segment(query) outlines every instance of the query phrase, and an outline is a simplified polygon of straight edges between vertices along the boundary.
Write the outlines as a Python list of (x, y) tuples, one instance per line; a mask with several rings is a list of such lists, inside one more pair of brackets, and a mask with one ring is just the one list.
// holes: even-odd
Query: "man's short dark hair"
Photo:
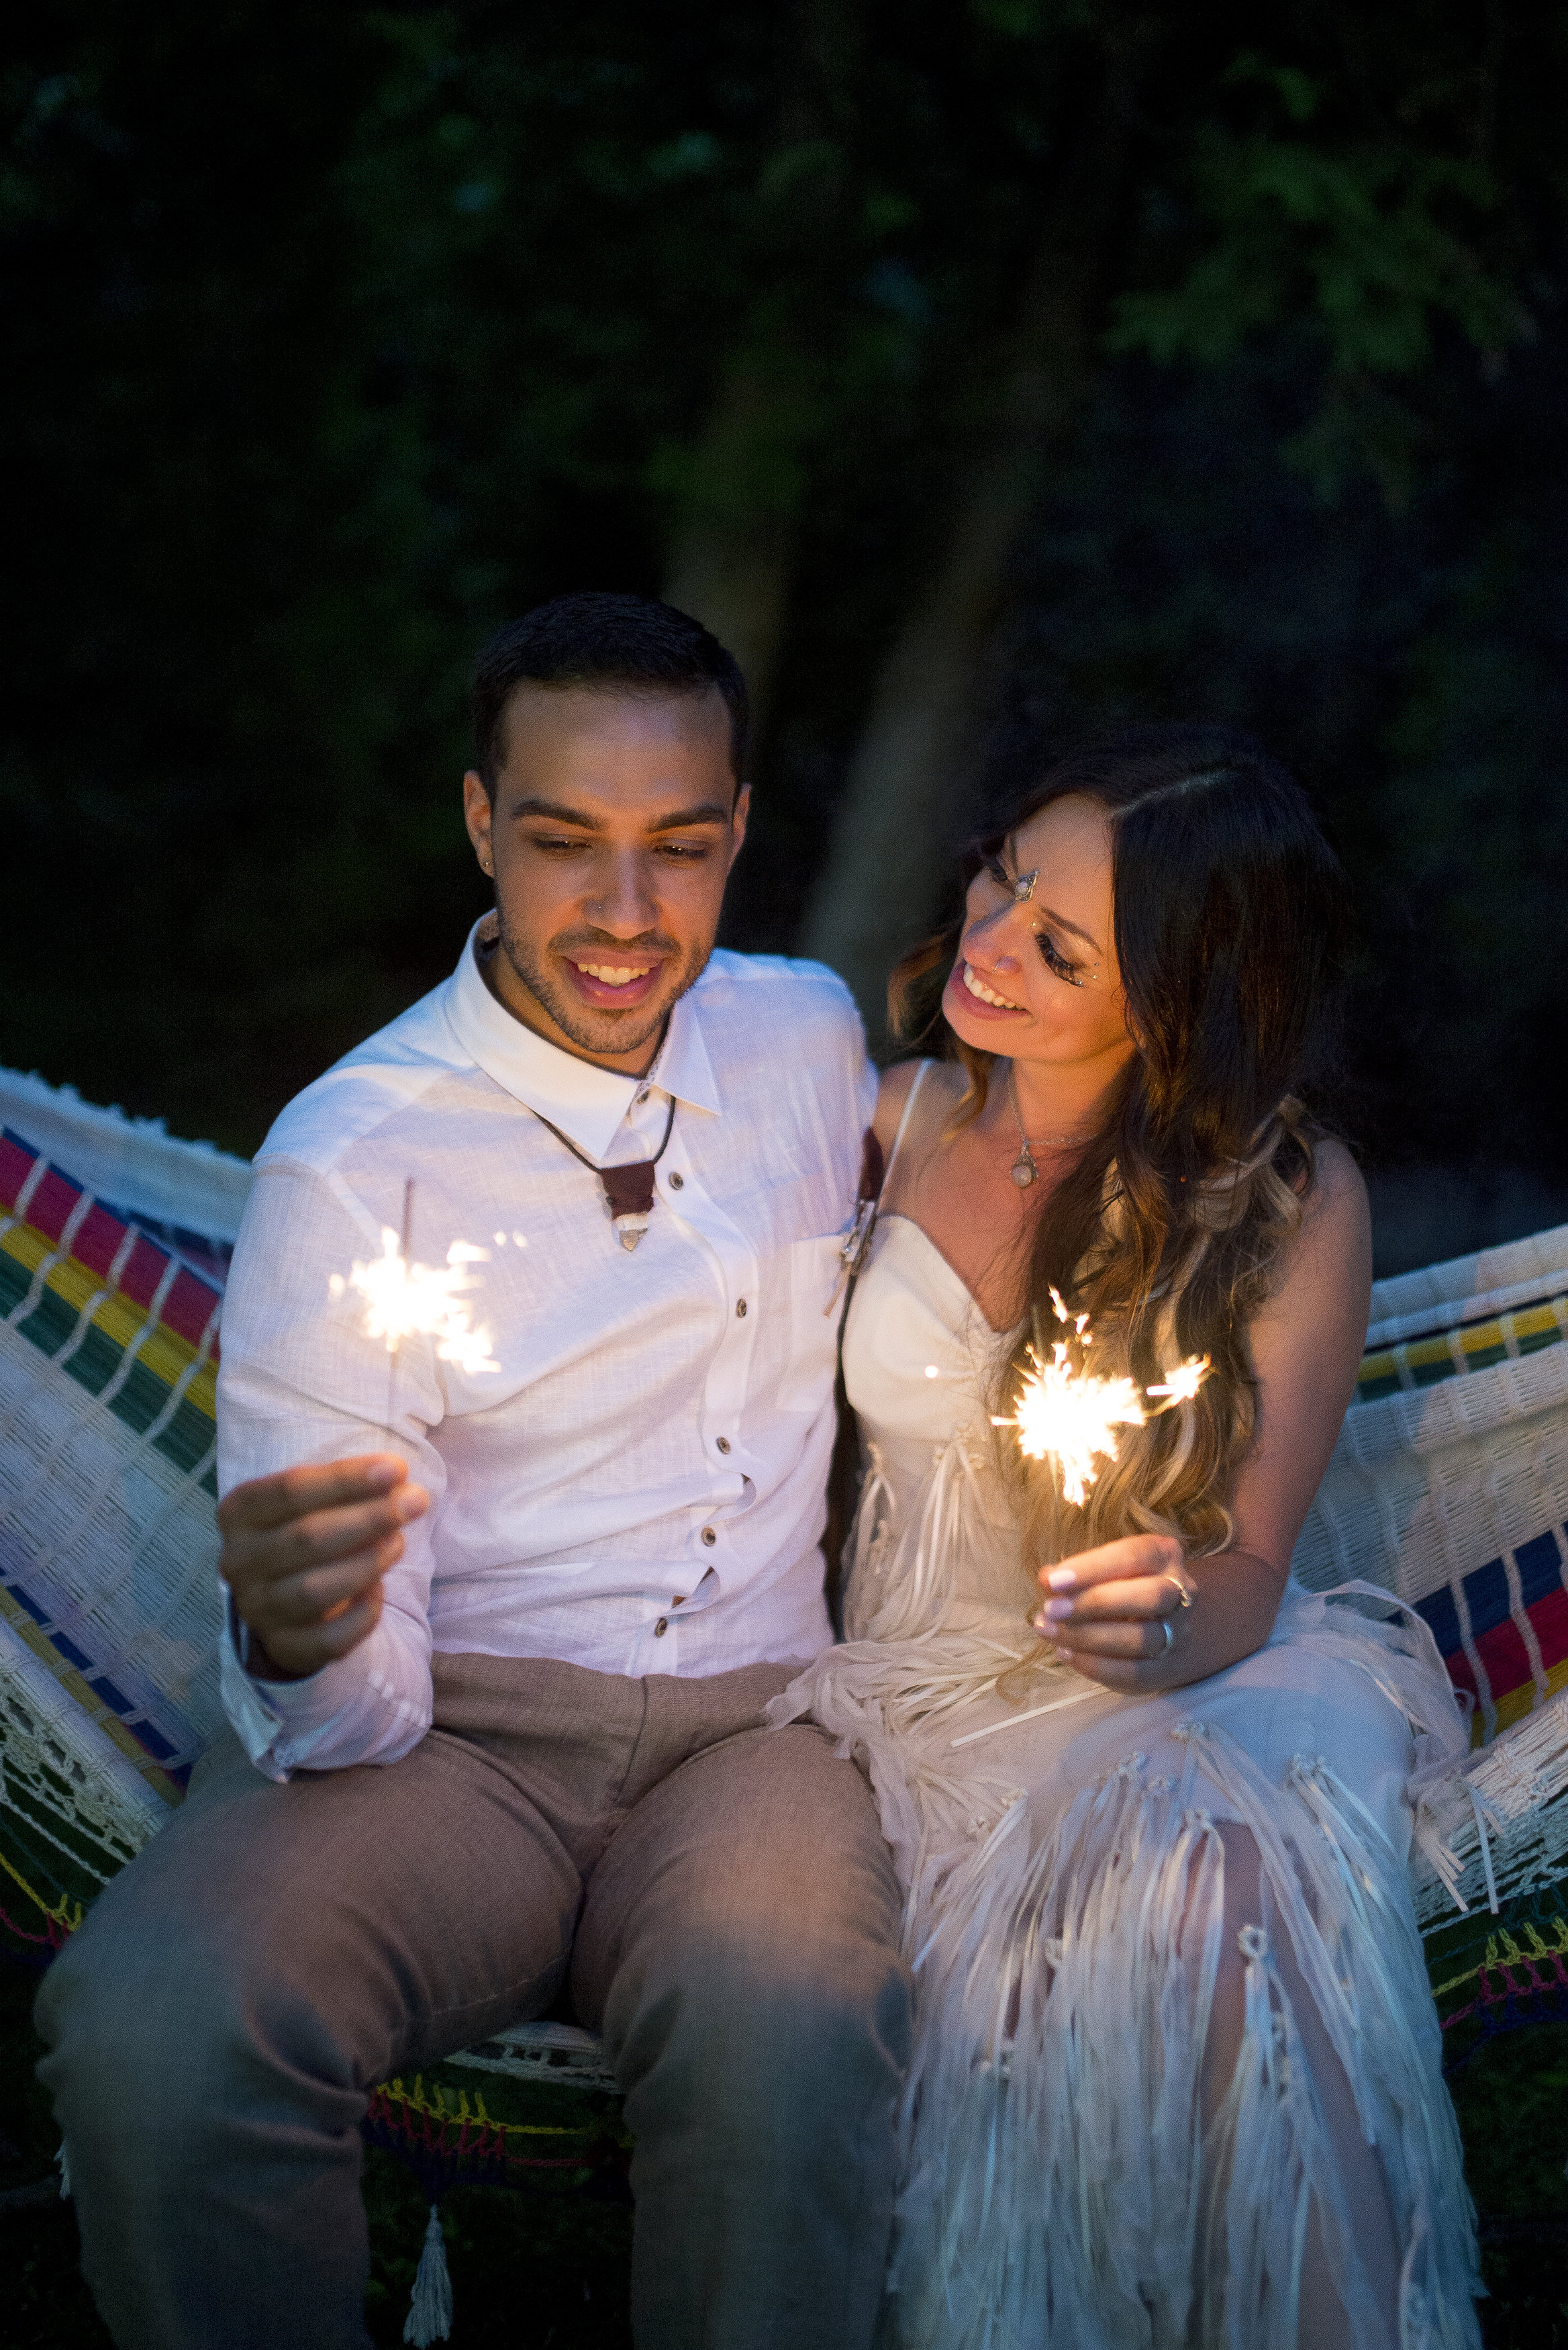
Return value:
[(506, 753), (504, 713), (514, 687), (526, 681), (548, 687), (699, 695), (717, 687), (725, 702), (730, 719), (731, 757), (737, 790), (744, 780), (749, 733), (749, 696), (738, 662), (699, 621), (661, 601), (627, 594), (583, 592), (553, 598), (503, 629), (485, 647), (475, 666), (472, 697), (478, 773), (492, 801)]

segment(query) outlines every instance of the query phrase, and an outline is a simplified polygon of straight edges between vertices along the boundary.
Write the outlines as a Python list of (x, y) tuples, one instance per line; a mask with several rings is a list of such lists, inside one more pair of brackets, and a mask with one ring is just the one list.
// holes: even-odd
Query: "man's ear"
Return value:
[(492, 837), (493, 809), (490, 796), (477, 770), (468, 770), (463, 778), (463, 812), (465, 826), (478, 861), (487, 874), (493, 874), (493, 845)]
[(729, 862), (732, 868), (744, 841), (751, 798), (751, 787), (749, 784), (742, 786), (737, 794), (732, 817), (732, 841)]

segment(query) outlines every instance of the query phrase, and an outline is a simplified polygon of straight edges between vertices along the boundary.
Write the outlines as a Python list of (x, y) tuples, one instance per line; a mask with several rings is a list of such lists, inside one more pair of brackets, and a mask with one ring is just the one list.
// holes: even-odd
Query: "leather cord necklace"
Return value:
[(655, 1198), (655, 1169), (667, 1149), (675, 1120), (677, 1099), (672, 1095), (664, 1135), (658, 1151), (649, 1159), (601, 1167), (576, 1146), (560, 1128), (535, 1109), (533, 1113), (578, 1160), (599, 1178), (607, 1210), (623, 1250), (634, 1252), (648, 1227)]

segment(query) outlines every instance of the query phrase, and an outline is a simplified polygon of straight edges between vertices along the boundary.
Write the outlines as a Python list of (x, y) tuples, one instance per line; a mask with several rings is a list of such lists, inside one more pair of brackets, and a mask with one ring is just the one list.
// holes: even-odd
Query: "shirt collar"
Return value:
[[(461, 1044), (478, 1066), (505, 1091), (556, 1126), (592, 1159), (602, 1162), (643, 1081), (583, 1061), (538, 1036), (504, 1006), (487, 987), (476, 959), (476, 943), (488, 915), (472, 931), (447, 990), (446, 1012)], [(673, 1006), (654, 1087), (693, 1107), (718, 1115), (722, 1103), (701, 1025), (699, 983)]]

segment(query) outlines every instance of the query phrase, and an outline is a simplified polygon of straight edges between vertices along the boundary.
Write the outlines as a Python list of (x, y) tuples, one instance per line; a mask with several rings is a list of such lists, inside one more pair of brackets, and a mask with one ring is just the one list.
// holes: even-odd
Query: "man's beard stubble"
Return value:
[[(532, 960), (526, 941), (514, 933), (498, 908), (496, 939), (514, 974), (573, 1045), (588, 1053), (633, 1054), (660, 1035), (674, 1003), (696, 983), (712, 953), (712, 941), (690, 952), (673, 988), (661, 987), (656, 998), (639, 1009), (645, 1015), (640, 1025), (633, 1026), (628, 1015), (607, 1012), (597, 1018), (571, 998)], [(596, 960), (635, 960), (639, 949), (635, 942), (574, 941), (567, 946), (552, 940), (552, 951), (592, 952)], [(655, 936), (645, 942), (642, 951), (664, 960), (680, 951), (678, 941)]]

